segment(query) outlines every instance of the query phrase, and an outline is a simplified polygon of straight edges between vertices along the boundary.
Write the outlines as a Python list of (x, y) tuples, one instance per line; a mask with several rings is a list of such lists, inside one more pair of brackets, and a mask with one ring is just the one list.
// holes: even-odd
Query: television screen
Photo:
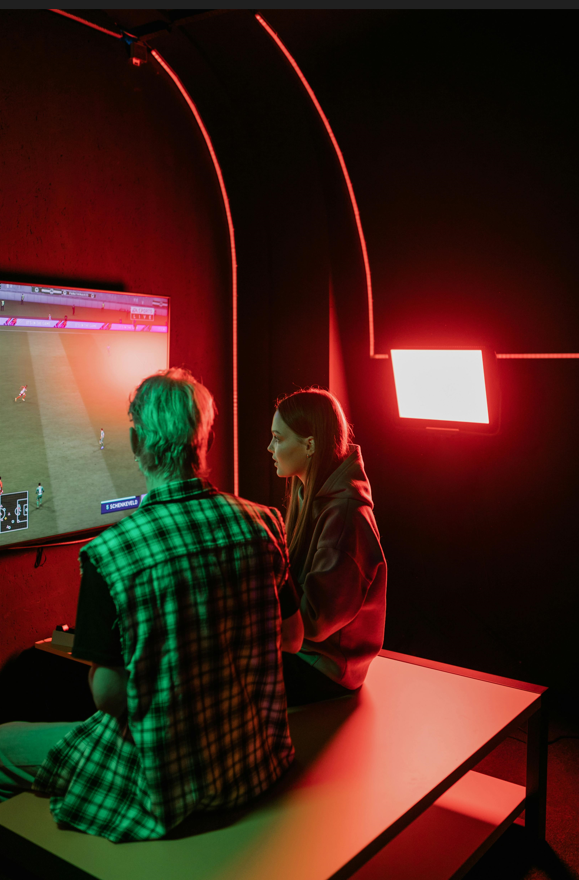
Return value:
[(456, 430), (467, 430), (483, 432), (495, 432), (498, 427), (498, 391), (496, 377), (496, 355), (485, 348), (466, 349), (392, 349), (390, 353), (399, 418), (410, 426)]
[(169, 324), (169, 297), (23, 283), (0, 283), (0, 368), (1, 372), (0, 489), (0, 547), (55, 537), (111, 524), (138, 507), (146, 490), (144, 479), (135, 462), (129, 443), (128, 397), (143, 378), (168, 366)]

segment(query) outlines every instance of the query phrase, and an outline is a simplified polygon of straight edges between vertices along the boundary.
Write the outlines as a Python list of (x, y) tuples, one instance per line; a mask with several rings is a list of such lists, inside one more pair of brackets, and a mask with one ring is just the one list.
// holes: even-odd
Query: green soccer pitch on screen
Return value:
[(169, 331), (169, 297), (27, 283), (0, 282), (0, 349), (1, 387), (0, 476), (0, 548), (66, 536), (103, 527), (122, 518), (138, 507), (146, 490), (144, 479), (136, 465), (129, 445), (127, 412), (131, 393), (144, 377), (168, 367)]

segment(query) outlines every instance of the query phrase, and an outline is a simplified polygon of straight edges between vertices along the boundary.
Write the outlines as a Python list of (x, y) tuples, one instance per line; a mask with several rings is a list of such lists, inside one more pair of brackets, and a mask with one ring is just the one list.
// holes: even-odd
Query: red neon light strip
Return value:
[[(297, 74), (313, 103), (327, 131), (339, 161), (349, 194), (354, 214), (362, 252), (365, 271), (368, 302), (370, 358), (376, 357), (374, 350), (374, 323), (372, 285), (368, 254), (359, 211), (352, 183), (341, 150), (328, 120), (318, 100), (300, 68), (295, 60), (278, 36), (261, 15), (256, 13), (255, 18), (271, 37), (285, 56)], [(381, 355), (377, 357), (388, 358), (388, 355)]]
[(123, 37), (123, 33), (114, 32), (106, 29), (86, 20), (72, 14), (64, 10), (55, 9), (48, 10), (66, 17), (90, 27), (101, 32), (119, 39)]
[[(295, 71), (311, 99), (327, 131), (339, 161), (351, 200), (362, 250), (367, 283), (370, 348), (370, 357), (378, 359), (389, 359), (389, 354), (375, 354), (373, 303), (371, 277), (368, 254), (359, 211), (350, 177), (346, 167), (344, 158), (329, 122), (317, 98), (296, 61), (276, 33), (260, 14), (255, 14), (255, 18), (271, 37), (287, 59)], [(519, 358), (523, 359), (560, 358), (579, 358), (579, 354), (496, 354), (497, 358)]]
[(236, 250), (233, 224), (229, 201), (221, 169), (209, 135), (196, 107), (179, 77), (156, 50), (152, 50), (151, 54), (171, 78), (182, 94), (195, 118), (204, 138), (216, 171), (220, 187), (228, 224), (230, 244), (232, 273), (233, 346), (233, 445), (234, 467), (234, 493), (238, 495), (239, 489), (238, 417), (238, 377), (237, 322), (237, 267)]
[[(176, 84), (194, 115), (203, 135), (212, 159), (219, 182), (226, 213), (229, 230), (232, 265), (233, 333), (233, 423), (234, 445), (234, 492), (238, 495), (239, 487), (238, 431), (238, 377), (237, 354), (237, 267), (234, 231), (229, 202), (221, 170), (208, 133), (195, 106), (185, 88), (175, 73), (155, 49), (151, 53)], [(295, 60), (275, 32), (260, 15), (256, 14), (256, 19), (279, 47), (296, 72), (309, 95), (327, 131), (338, 158), (351, 200), (363, 255), (367, 286), (370, 348), (370, 357), (377, 359), (389, 359), (389, 354), (376, 354), (374, 350), (374, 330), (372, 286), (368, 255), (358, 207), (353, 188), (342, 153), (329, 123), (313, 91)], [(553, 353), (529, 354), (496, 354), (497, 359), (579, 359), (579, 353)], [(106, 29), (63, 10), (51, 9), (52, 12), (62, 15), (120, 40), (123, 35)]]
[(538, 353), (536, 354), (496, 354), (497, 359), (579, 359), (579, 353)]
[[(238, 438), (238, 369), (237, 330), (237, 264), (233, 222), (228, 198), (221, 169), (210, 138), (197, 109), (180, 79), (159, 53), (155, 50), (151, 50), (151, 54), (171, 78), (182, 94), (194, 116), (204, 138), (216, 171), (221, 191), (226, 214), (229, 232), (232, 267), (232, 316), (233, 342), (232, 346), (233, 364), (233, 446), (234, 494), (239, 494), (239, 461)], [(51, 11), (69, 18), (120, 40), (124, 35), (103, 28), (86, 20), (65, 11), (56, 9)]]

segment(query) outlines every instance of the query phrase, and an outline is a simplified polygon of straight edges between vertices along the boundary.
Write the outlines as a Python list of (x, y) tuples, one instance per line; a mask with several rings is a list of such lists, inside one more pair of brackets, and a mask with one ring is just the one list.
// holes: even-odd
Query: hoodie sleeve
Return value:
[(379, 566), (384, 564), (379, 544), (369, 522), (356, 505), (349, 502), (331, 508), (324, 513), (320, 531), (314, 537), (316, 548), (311, 565), (302, 585), (303, 593), (300, 604), (306, 639), (315, 642), (323, 641), (350, 623), (358, 614), (365, 602), (370, 584), (374, 581)]

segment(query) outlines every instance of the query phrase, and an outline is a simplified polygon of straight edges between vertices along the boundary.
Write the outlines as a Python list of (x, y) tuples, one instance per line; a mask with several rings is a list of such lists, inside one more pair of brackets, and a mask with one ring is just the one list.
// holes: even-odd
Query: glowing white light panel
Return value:
[(482, 354), (482, 350), (392, 350), (391, 355), (400, 417), (405, 418), (463, 422), (489, 423), (489, 419)]

